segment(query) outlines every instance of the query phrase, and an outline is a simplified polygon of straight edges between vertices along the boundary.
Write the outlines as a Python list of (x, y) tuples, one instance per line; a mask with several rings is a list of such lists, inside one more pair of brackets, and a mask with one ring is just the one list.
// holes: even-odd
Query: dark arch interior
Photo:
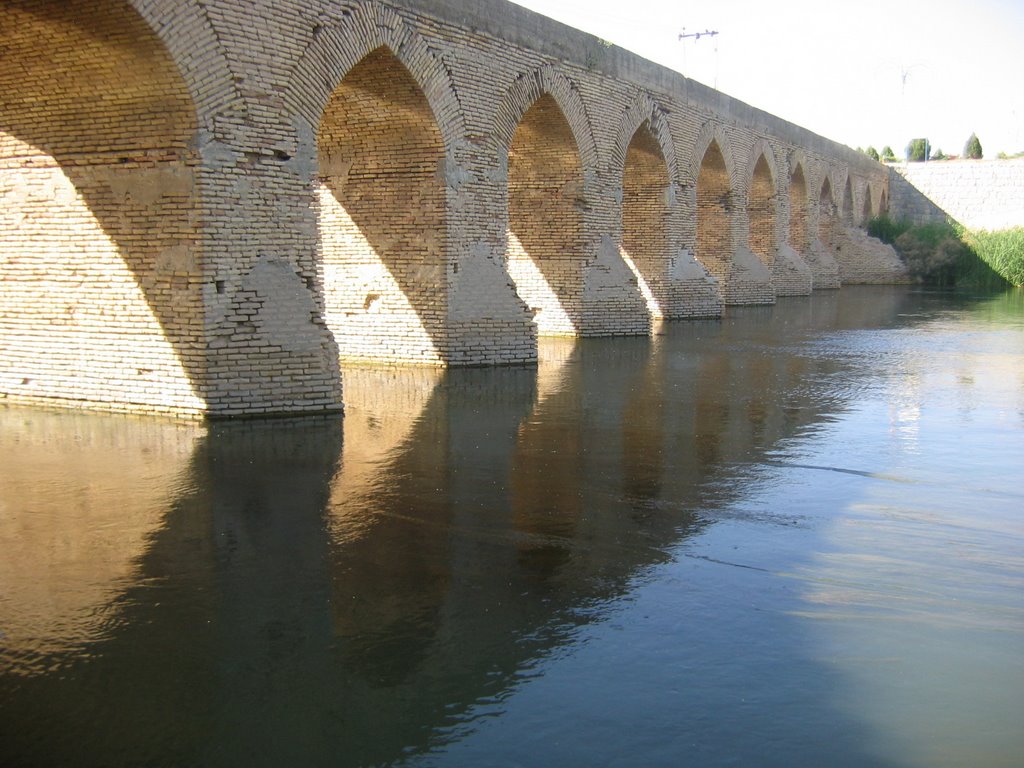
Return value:
[(769, 265), (774, 261), (776, 222), (775, 187), (769, 166), (763, 154), (760, 154), (753, 171), (748, 201), (749, 229), (748, 248), (759, 257), (764, 264)]
[(790, 189), (789, 194), (790, 202), (789, 241), (791, 246), (796, 252), (801, 254), (806, 253), (808, 246), (808, 212), (807, 189), (802, 167), (798, 165), (790, 180)]
[(835, 218), (835, 206), (832, 196), (831, 183), (827, 177), (823, 183), (819, 199), (818, 240), (827, 246), (831, 243)]
[(697, 181), (697, 256), (709, 272), (723, 282), (728, 277), (733, 256), (731, 227), (730, 223), (733, 202), (729, 176), (725, 161), (718, 143), (712, 140), (703, 156)]

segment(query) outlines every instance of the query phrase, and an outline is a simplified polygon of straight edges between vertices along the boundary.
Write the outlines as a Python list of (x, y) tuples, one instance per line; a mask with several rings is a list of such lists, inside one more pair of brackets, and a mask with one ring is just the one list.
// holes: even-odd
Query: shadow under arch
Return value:
[(809, 208), (808, 187), (803, 162), (798, 160), (793, 165), (789, 181), (789, 214), (788, 243), (799, 256), (806, 257), (809, 247)]
[(841, 207), (841, 217), (842, 223), (846, 226), (852, 226), (854, 223), (853, 200), (852, 181), (848, 174), (844, 186)]
[(824, 246), (829, 247), (833, 237), (833, 231), (835, 223), (836, 209), (831, 181), (826, 173), (823, 181), (819, 197), (818, 218), (818, 238)]
[(443, 139), (429, 102), (412, 74), (387, 46), (381, 46), (370, 52), (348, 71), (327, 102), (317, 132), (319, 159), (317, 195), (320, 258), (327, 324), (334, 336), (342, 359), (386, 359), (394, 361), (444, 364), (447, 350), (447, 205), (444, 175), (445, 153)]
[(696, 242), (696, 254), (698, 259), (719, 282), (720, 288), (724, 290), (731, 274), (735, 249), (731, 224), (735, 206), (735, 196), (732, 184), (732, 176), (721, 147), (717, 138), (711, 138), (701, 154), (696, 179), (697, 219)]
[(507, 202), (508, 208), (506, 266), (520, 298), (531, 308), (539, 335), (579, 335), (583, 329), (583, 296), (588, 247), (588, 178), (597, 168), (597, 154), (586, 109), (572, 82), (548, 68), (520, 76), (510, 87), (495, 117), (494, 129), (499, 155), (507, 153)]
[(866, 184), (864, 190), (864, 195), (861, 213), (861, 225), (866, 228), (873, 215), (873, 210), (872, 193), (870, 184)]
[(754, 146), (748, 189), (748, 248), (768, 267), (772, 266), (776, 259), (778, 247), (778, 210), (777, 175), (773, 152), (762, 140)]
[(673, 286), (673, 267), (684, 242), (680, 217), (673, 215), (681, 185), (675, 147), (665, 110), (646, 94), (642, 92), (623, 114), (611, 162), (612, 168), (622, 174), (613, 184), (622, 189), (620, 242), (623, 258), (635, 277), (651, 319), (663, 319), (679, 315), (679, 286)]
[[(447, 364), (450, 353), (447, 323), (442, 321), (448, 309), (448, 275), (453, 259), (447, 233), (447, 216), (455, 190), (445, 182), (449, 161), (465, 134), (464, 115), (448, 71), (428, 44), (393, 8), (371, 1), (318, 17), (311, 43), (293, 68), (283, 102), (295, 125), (299, 153), (310, 158), (309, 200), (319, 222), (316, 267), (327, 323), (344, 358), (380, 358), (430, 364)], [(346, 222), (347, 230), (334, 228), (341, 219), (353, 219), (352, 210), (331, 221), (346, 206), (331, 194), (331, 186), (343, 191), (350, 179), (358, 187), (375, 180), (373, 188), (355, 191), (365, 200), (377, 195), (383, 203), (381, 214), (400, 228), (398, 238), (390, 238), (372, 215), (360, 223), (368, 228), (362, 233), (356, 222)], [(343, 292), (335, 297), (327, 284), (337, 264), (325, 268), (324, 231), (336, 246), (350, 234), (354, 236), (346, 247), (371, 268), (359, 274), (359, 288), (335, 284)], [(426, 204), (439, 228), (415, 234), (409, 222), (417, 210), (410, 206), (403, 221), (400, 205), (388, 197), (389, 190), (411, 191)], [(343, 119), (346, 105), (356, 107), (355, 116), (375, 99), (386, 114), (362, 114), (363, 125), (383, 127), (390, 145), (374, 153), (374, 135), (357, 131)], [(401, 137), (389, 118), (416, 128), (411, 151), (418, 159), (402, 159)], [(412, 328), (413, 344), (400, 339), (401, 331), (386, 329), (396, 318), (402, 329)], [(385, 330), (361, 341), (350, 333), (361, 333), (360, 326)], [(383, 69), (397, 74), (394, 92), (380, 79)], [(359, 272), (359, 263), (342, 264), (342, 269)], [(411, 289), (418, 285), (427, 292), (418, 294)], [(402, 254), (403, 243), (413, 249)]]
[(167, 47), (127, 0), (84, 1), (16, 0), (0, 8), (0, 195), (0, 244), (3, 254), (0, 294), (0, 338), (6, 350), (0, 370), (0, 390), (19, 399), (83, 403), (98, 407), (194, 412), (204, 411), (206, 359), (200, 207), (197, 180), (200, 158), (194, 143), (199, 122), (191, 93)]
[(672, 253), (669, 229), (670, 215), (670, 201), (673, 185), (671, 173), (659, 138), (648, 119), (636, 128), (627, 146), (623, 160), (622, 203), (622, 247), (626, 261), (636, 275), (649, 312), (653, 318), (660, 319), (670, 315), (668, 290), (670, 260)]

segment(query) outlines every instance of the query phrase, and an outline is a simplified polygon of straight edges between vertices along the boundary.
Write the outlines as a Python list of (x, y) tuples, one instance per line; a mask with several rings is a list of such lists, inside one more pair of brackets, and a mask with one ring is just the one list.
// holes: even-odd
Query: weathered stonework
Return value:
[(898, 267), (879, 257), (873, 243), (846, 231), (885, 206), (889, 172), (863, 156), (596, 39), (500, 0), (465, 3), (452, 0), (10, 0), (0, 7), (0, 371), (0, 399), (93, 408), (210, 416), (319, 412), (342, 407), (342, 363), (481, 365), (536, 362), (538, 335), (647, 334), (658, 320), (721, 315), (723, 304), (771, 303), (775, 297), (835, 286), (853, 274), (898, 278)]
[(918, 223), (952, 219), (970, 228), (996, 230), (1024, 225), (1024, 157), (1014, 159), (937, 161), (922, 163), (906, 163), (890, 166), (891, 215)]

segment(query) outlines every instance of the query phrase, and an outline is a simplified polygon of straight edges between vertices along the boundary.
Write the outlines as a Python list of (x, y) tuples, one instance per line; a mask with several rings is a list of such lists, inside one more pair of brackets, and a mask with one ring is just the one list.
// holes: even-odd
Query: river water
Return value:
[(762, 308), (731, 309), (724, 320), (665, 324), (652, 339), (545, 340), (539, 367), (492, 370), (347, 370), (345, 418), (204, 424), (0, 408), (0, 766), (883, 766), (892, 768), (1021, 766), (1024, 751), (1024, 294), (970, 296), (881, 288), (845, 288)]

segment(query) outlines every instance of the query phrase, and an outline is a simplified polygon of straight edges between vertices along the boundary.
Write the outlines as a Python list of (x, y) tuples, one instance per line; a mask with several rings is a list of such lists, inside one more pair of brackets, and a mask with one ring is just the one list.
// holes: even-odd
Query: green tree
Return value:
[(922, 162), (928, 160), (929, 156), (930, 144), (926, 138), (911, 139), (906, 149), (906, 157), (909, 162)]
[(878, 151), (872, 146), (868, 146), (868, 147), (865, 153), (871, 158), (877, 161), (880, 159)]
[(891, 146), (887, 145), (883, 147), (881, 155), (881, 160), (884, 162), (892, 162), (896, 160), (894, 152), (891, 147)]
[(936, 151), (931, 154), (931, 159), (936, 160), (942, 160), (946, 159), (946, 156), (941, 149), (937, 149)]
[(983, 152), (981, 144), (976, 134), (972, 132), (964, 148), (964, 157), (970, 159), (982, 159), (983, 155)]

